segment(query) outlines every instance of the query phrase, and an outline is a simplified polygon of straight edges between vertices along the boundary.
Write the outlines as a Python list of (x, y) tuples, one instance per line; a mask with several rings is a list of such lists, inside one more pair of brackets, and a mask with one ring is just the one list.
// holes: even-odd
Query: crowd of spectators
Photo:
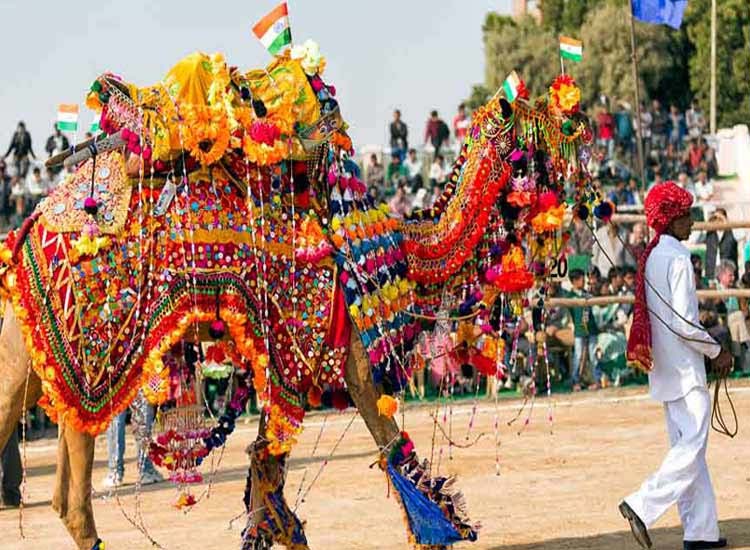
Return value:
[(46, 141), (44, 149), (47, 157), (40, 157), (34, 152), (32, 137), (21, 120), (13, 134), (9, 145), (5, 153), (0, 159), (0, 233), (5, 233), (10, 229), (19, 227), (22, 222), (33, 210), (39, 201), (48, 194), (59, 182), (63, 176), (62, 166), (46, 168), (43, 160), (70, 149), (69, 139), (56, 127)]

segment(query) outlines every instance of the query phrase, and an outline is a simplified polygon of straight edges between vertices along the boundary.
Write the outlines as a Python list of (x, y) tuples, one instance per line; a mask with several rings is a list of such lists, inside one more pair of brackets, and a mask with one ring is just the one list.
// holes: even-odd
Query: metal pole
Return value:
[(647, 185), (645, 171), (645, 163), (643, 147), (642, 130), (641, 107), (639, 87), (638, 64), (636, 48), (635, 29), (632, 0), (629, 0), (630, 10), (630, 26), (631, 48), (631, 53), (633, 72), (635, 95), (636, 112), (637, 120), (636, 128), (637, 146), (637, 154), (642, 186), (645, 192)]
[(711, 40), (710, 63), (710, 131), (711, 135), (716, 135), (717, 98), (716, 65), (716, 52), (717, 46), (716, 42), (717, 36), (717, 4), (716, 0), (711, 0)]

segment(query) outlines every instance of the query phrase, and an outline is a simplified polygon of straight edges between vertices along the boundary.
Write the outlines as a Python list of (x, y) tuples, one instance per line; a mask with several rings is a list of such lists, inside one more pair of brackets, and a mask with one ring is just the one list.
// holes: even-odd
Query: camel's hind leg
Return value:
[(377, 445), (382, 448), (388, 446), (397, 438), (399, 431), (396, 421), (379, 415), (377, 407), (377, 401), (380, 396), (380, 392), (374, 383), (369, 362), (364, 347), (358, 334), (353, 331), (350, 343), (350, 351), (345, 370), (345, 379), (349, 393), (357, 408), (364, 420)]
[(19, 325), (11, 305), (7, 304), (3, 318), (3, 326), (0, 335), (0, 451), (4, 448), (7, 441), (20, 420), (24, 410), (34, 405), (41, 396), (41, 382), (37, 375), (30, 369), (29, 356), (25, 347)]
[(96, 543), (98, 538), (94, 520), (92, 504), (92, 473), (94, 458), (94, 437), (77, 431), (63, 422), (59, 426), (59, 440), (56, 482), (52, 505), (60, 516), (66, 528), (80, 550), (90, 550)]

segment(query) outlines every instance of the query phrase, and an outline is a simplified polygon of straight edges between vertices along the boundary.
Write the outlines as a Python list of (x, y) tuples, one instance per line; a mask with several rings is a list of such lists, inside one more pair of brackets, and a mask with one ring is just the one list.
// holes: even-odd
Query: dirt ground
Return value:
[[(469, 439), (485, 433), (474, 446), (465, 449), (453, 448), (451, 461), (446, 444), (437, 441), (434, 452), (442, 472), (457, 473), (473, 519), (482, 522), (479, 542), (459, 544), (456, 549), (499, 550), (613, 550), (637, 548), (616, 508), (619, 501), (657, 467), (666, 450), (667, 441), (661, 408), (648, 399), (643, 388), (552, 397), (553, 424), (548, 421), (549, 401), (538, 400), (530, 422), (519, 436), (526, 412), (511, 427), (506, 424), (518, 412), (518, 401), (501, 401), (498, 410), (500, 421), (499, 476), (496, 472), (495, 404), (480, 399)], [(360, 418), (356, 419), (299, 508), (299, 516), (307, 522), (307, 534), (312, 550), (334, 548), (357, 550), (408, 548), (401, 513), (393, 497), (389, 498), (384, 474), (370, 465), (375, 459), (374, 445)], [(238, 548), (242, 518), (230, 525), (230, 520), (243, 511), (241, 502), (247, 463), (243, 448), (255, 435), (256, 423), (241, 424), (230, 439), (209, 496), (186, 515), (172, 507), (177, 492), (168, 482), (144, 489), (139, 496), (143, 519), (151, 536), (168, 550)], [(50, 550), (74, 549), (50, 505), (55, 463), (55, 441), (43, 440), (27, 444), (28, 481), (23, 523), (26, 539), (20, 539), (18, 510), (0, 510), (1, 549)], [(735, 440), (713, 434), (709, 448), (709, 462), (717, 493), (722, 530), (735, 548), (750, 549), (750, 478), (750, 432), (742, 426)], [(353, 410), (340, 414), (311, 414), (291, 462), (286, 494), (293, 504), (304, 480), (304, 493), (352, 417)], [(135, 550), (152, 548), (148, 541), (123, 516), (135, 514), (136, 498), (131, 484), (119, 490), (120, 506), (113, 496), (96, 495), (95, 504), (97, 523), (108, 550)], [(423, 458), (431, 453), (433, 406), (410, 406), (406, 412), (406, 426)], [(652, 531), (656, 550), (681, 548), (681, 532), (676, 510), (671, 510)], [(472, 409), (471, 400), (452, 407), (453, 440), (464, 445)], [(750, 412), (750, 385), (734, 382), (732, 393), (742, 422)], [(97, 486), (106, 473), (106, 445), (103, 437), (96, 448), (95, 480)], [(135, 449), (129, 441), (126, 482), (134, 482)], [(311, 453), (323, 426), (316, 455)]]

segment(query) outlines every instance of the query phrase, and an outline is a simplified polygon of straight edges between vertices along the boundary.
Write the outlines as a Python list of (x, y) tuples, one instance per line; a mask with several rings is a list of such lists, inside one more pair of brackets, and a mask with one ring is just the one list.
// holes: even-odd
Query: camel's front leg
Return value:
[(98, 540), (92, 508), (92, 475), (95, 439), (90, 435), (76, 431), (63, 422), (59, 427), (59, 440), (56, 484), (52, 504), (53, 508), (58, 512), (66, 528), (80, 550), (90, 550), (96, 547)]
[(383, 448), (394, 442), (399, 433), (398, 425), (394, 419), (381, 416), (378, 412), (377, 403), (380, 393), (373, 380), (370, 365), (363, 345), (358, 334), (352, 330), (349, 356), (345, 368), (345, 379), (348, 391), (354, 403), (378, 446)]
[(25, 347), (19, 324), (13, 311), (11, 304), (7, 304), (3, 318), (3, 326), (0, 335), (0, 451), (4, 448), (7, 441), (22, 415), (24, 410), (34, 405), (41, 396), (41, 382), (38, 376), (30, 370), (29, 361), (29, 356)]

